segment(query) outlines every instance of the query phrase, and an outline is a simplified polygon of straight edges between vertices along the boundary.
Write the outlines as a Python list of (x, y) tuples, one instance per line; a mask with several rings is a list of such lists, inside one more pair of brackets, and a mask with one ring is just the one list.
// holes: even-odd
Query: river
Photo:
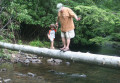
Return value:
[[(119, 69), (109, 68), (99, 66), (90, 64), (80, 63), (71, 61), (63, 60), (62, 64), (58, 65), (52, 65), (46, 62), (47, 58), (44, 58), (43, 61), (43, 63), (39, 64), (33, 64), (27, 65), (20, 63), (11, 64), (13, 63), (4, 63), (0, 65), (0, 69), (4, 69), (3, 68), (7, 69), (7, 71), (1, 71), (0, 73), (0, 77), (4, 79), (12, 79), (8, 82), (11, 83), (120, 83), (120, 71)], [(94, 52), (95, 53), (100, 54), (105, 54), (113, 56), (118, 56), (120, 55), (120, 51), (118, 49), (107, 47), (102, 47), (104, 48), (99, 48), (99, 51), (97, 48), (97, 52), (96, 50), (95, 50), (80, 50), (85, 52), (88, 51), (92, 53)], [(29, 75), (30, 73), (34, 75)], [(68, 64), (69, 63), (71, 64)]]

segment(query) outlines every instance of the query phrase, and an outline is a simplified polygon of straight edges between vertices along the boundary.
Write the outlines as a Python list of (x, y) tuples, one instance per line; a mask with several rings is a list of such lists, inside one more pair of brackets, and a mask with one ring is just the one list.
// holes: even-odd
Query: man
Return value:
[(57, 5), (58, 11), (58, 16), (56, 24), (58, 27), (58, 21), (60, 21), (61, 27), (61, 36), (63, 44), (64, 45), (62, 49), (61, 47), (60, 50), (67, 51), (69, 50), (70, 40), (72, 37), (73, 39), (75, 35), (74, 31), (75, 27), (74, 25), (73, 18), (74, 18), (78, 21), (81, 19), (79, 18), (78, 18), (76, 14), (69, 8), (68, 7), (64, 7), (62, 3), (58, 3)]

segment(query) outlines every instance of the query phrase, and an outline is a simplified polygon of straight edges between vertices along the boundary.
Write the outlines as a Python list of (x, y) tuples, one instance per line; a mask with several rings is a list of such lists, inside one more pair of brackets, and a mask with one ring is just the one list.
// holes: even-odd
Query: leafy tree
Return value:
[[(19, 41), (21, 32), (23, 32), (22, 34), (28, 36), (26, 37), (31, 37), (28, 35), (32, 33), (31, 32), (35, 34), (39, 34), (38, 39), (39, 37), (40, 41), (45, 40), (46, 31), (50, 28), (48, 28), (51, 23), (55, 23), (56, 21), (57, 13), (56, 4), (61, 2), (62, 3), (66, 6), (69, 7), (74, 10), (76, 14), (81, 17), (81, 21), (80, 22), (74, 21), (75, 22), (76, 30), (75, 28), (76, 35), (73, 41), (74, 44), (81, 44), (86, 45), (95, 44), (100, 45), (105, 43), (106, 42), (110, 42), (114, 43), (115, 42), (119, 42), (120, 38), (119, 36), (120, 34), (120, 10), (119, 12), (120, 6), (120, 1), (118, 0), (0, 0), (1, 4), (0, 2), (0, 31), (2, 35), (1, 37), (0, 35), (0, 40), (4, 39), (3, 38), (10, 42), (13, 41), (16, 43), (16, 37)], [(33, 27), (37, 27), (39, 28), (30, 29)], [(60, 28), (58, 31), (60, 32)], [(24, 28), (28, 27), (27, 28), (27, 29)], [(29, 33), (29, 34), (27, 33), (28, 31)], [(58, 33), (59, 35), (61, 34), (59, 33)]]

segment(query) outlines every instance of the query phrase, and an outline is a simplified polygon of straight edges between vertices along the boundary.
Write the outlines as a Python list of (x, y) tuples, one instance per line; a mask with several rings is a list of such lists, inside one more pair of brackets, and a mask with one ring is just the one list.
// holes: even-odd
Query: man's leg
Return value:
[(65, 37), (65, 33), (63, 32), (61, 32), (61, 36), (62, 42), (64, 46), (61, 48), (59, 49), (64, 50), (66, 48), (66, 44), (67, 42)]
[(69, 49), (69, 47), (71, 39), (72, 38), (75, 36), (74, 30), (72, 30), (67, 32), (66, 33), (66, 39), (67, 37), (66, 42), (66, 49), (65, 47), (64, 51), (68, 51)]
[(70, 42), (70, 38), (68, 39), (67, 40), (67, 44), (65, 49), (64, 50), (64, 51), (68, 51), (69, 49)]
[(66, 49), (69, 49), (70, 42), (70, 38), (68, 39), (67, 40), (67, 44)]
[(60, 49), (62, 50), (66, 48), (66, 40), (63, 36), (62, 38), (62, 42), (64, 46), (62, 46), (64, 47)]

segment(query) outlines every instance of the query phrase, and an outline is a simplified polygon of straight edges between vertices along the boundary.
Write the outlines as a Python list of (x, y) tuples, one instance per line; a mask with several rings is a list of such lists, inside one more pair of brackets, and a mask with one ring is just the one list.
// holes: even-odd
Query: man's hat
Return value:
[(59, 9), (64, 6), (63, 5), (62, 3), (58, 3), (57, 6), (58, 10)]

